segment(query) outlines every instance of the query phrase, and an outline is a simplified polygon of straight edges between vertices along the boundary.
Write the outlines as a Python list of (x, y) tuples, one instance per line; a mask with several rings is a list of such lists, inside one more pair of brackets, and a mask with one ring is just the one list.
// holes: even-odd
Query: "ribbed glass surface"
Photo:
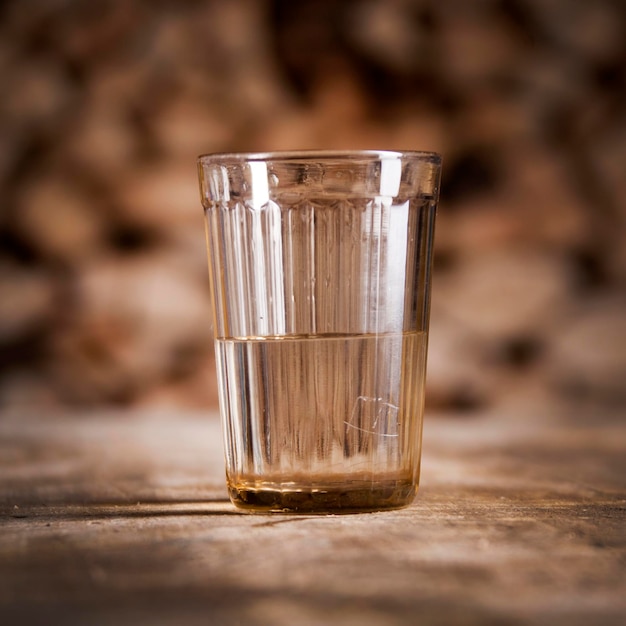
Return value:
[(413, 498), (418, 479), (429, 303), (429, 280), (438, 174), (432, 155), (409, 158), (363, 153), (358, 161), (345, 155), (247, 159), (208, 157), (200, 161), (201, 186), (206, 213), (209, 268), (213, 296), (220, 399), (226, 446), (227, 476), (233, 500), (242, 506), (299, 510), (380, 508), (405, 504)]

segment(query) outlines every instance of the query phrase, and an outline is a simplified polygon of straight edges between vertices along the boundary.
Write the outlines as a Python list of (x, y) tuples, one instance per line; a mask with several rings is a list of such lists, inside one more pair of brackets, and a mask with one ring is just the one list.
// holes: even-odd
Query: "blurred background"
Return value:
[(196, 180), (195, 156), (205, 152), (329, 148), (424, 149), (444, 154), (444, 178), (437, 230), (427, 404), (431, 412), (548, 411), (570, 416), (582, 409), (618, 409), (626, 404), (626, 72), (626, 3), (620, 0), (140, 0), (4, 0), (0, 12), (0, 411), (18, 407), (160, 406), (205, 409), (217, 406), (202, 214)]

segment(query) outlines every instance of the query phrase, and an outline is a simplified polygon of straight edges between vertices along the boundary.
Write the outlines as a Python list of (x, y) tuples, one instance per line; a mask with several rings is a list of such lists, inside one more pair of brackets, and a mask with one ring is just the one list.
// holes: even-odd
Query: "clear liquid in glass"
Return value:
[(321, 335), (221, 339), (216, 342), (220, 399), (226, 443), (227, 481), (231, 498), (238, 506), (255, 510), (325, 511), (345, 512), (400, 507), (410, 503), (415, 495), (418, 482), (425, 375), (426, 332), (406, 333)]

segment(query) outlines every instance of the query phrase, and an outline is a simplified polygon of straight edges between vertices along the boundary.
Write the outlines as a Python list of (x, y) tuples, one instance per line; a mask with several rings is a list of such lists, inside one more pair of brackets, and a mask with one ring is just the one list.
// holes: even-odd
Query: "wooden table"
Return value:
[(551, 419), (520, 415), (432, 416), (426, 418), (422, 488), (414, 506), (394, 512), (335, 516), (246, 515), (238, 513), (226, 499), (219, 425), (216, 415), (171, 411), (66, 415), (6, 414), (0, 418), (0, 624), (129, 624), (308, 625), (493, 624), (598, 625), (626, 623), (626, 445), (621, 416)]

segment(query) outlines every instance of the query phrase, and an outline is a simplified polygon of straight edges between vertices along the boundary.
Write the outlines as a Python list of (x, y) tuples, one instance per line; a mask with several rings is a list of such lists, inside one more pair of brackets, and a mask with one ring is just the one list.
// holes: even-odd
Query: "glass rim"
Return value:
[(306, 149), (302, 150), (284, 150), (261, 152), (219, 152), (202, 154), (197, 157), (198, 163), (203, 164), (243, 163), (250, 162), (285, 161), (299, 161), (320, 160), (324, 161), (339, 160), (386, 160), (409, 159), (440, 164), (442, 160), (441, 154), (433, 151), (357, 149), (353, 150), (332, 150)]

